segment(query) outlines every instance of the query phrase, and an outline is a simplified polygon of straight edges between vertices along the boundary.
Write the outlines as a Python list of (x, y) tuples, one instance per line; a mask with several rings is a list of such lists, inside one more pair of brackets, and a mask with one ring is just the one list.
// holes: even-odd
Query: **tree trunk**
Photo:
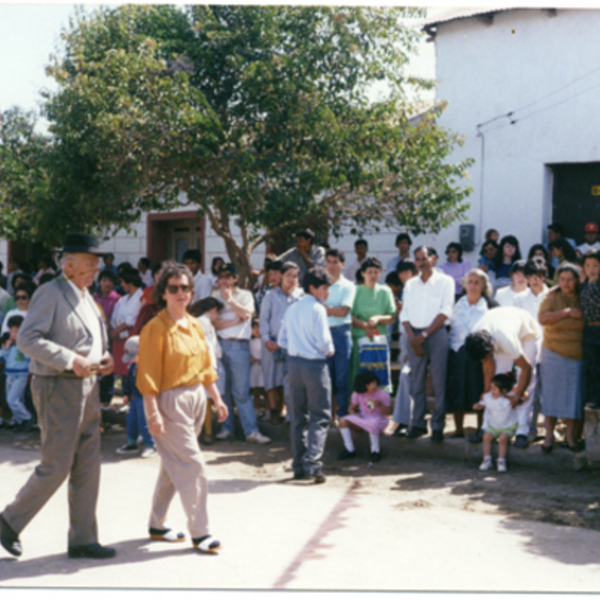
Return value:
[(240, 288), (249, 289), (250, 279), (250, 274), (252, 267), (248, 248), (242, 247), (232, 239), (224, 239), (227, 252), (230, 261), (234, 264), (238, 271), (239, 280), (237, 284)]

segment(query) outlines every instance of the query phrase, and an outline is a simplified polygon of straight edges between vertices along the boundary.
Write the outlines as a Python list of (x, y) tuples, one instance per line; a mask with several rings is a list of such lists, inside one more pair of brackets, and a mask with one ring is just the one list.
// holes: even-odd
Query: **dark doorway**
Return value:
[(30, 272), (35, 273), (38, 269), (38, 262), (44, 255), (52, 254), (54, 258), (54, 252), (46, 248), (40, 244), (22, 241), (9, 241), (8, 246), (8, 259), (17, 261), (21, 269), (28, 273)]
[(591, 163), (584, 163), (551, 165), (553, 173), (552, 221), (561, 224), (565, 227), (566, 237), (574, 238), (578, 245), (584, 242), (583, 234), (585, 223), (594, 222), (600, 224), (600, 161)]
[(184, 252), (189, 249), (197, 249), (201, 251), (202, 257), (201, 268), (204, 272), (204, 230), (205, 226), (204, 217), (198, 217), (196, 210), (187, 212), (159, 213), (152, 213), (148, 215), (147, 257), (154, 263), (169, 259), (181, 261)]

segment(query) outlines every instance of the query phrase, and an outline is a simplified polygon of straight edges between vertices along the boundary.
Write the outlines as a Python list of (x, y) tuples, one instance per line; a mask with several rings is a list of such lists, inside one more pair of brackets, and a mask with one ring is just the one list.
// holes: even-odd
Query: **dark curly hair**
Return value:
[(486, 331), (477, 331), (468, 335), (465, 341), (465, 346), (467, 354), (470, 358), (476, 361), (480, 361), (487, 356), (493, 351), (493, 339), (490, 333)]
[(166, 308), (166, 302), (163, 297), (166, 291), (169, 279), (176, 278), (184, 276), (188, 278), (188, 282), (191, 288), (190, 306), (193, 300), (194, 292), (193, 276), (190, 269), (184, 265), (171, 260), (167, 260), (163, 264), (162, 268), (158, 275), (158, 280), (152, 294), (153, 299), (159, 310)]
[(356, 376), (354, 382), (354, 391), (358, 393), (367, 393), (367, 387), (371, 382), (376, 381), (379, 387), (380, 381), (377, 375), (373, 371), (367, 370), (361, 370)]

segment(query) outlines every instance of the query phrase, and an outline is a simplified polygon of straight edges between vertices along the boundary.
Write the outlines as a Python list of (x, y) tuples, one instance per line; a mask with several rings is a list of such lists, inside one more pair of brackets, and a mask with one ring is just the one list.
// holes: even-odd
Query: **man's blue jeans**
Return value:
[(333, 356), (327, 359), (333, 391), (336, 395), (337, 399), (337, 416), (341, 417), (348, 414), (350, 390), (351, 381), (349, 383), (350, 364), (352, 352), (352, 340), (351, 336), (350, 325), (343, 325), (330, 330), (334, 344), (335, 352)]
[(252, 398), (250, 394), (250, 349), (248, 340), (230, 340), (220, 339), (219, 342), (223, 351), (222, 363), (225, 370), (225, 391), (223, 399), (229, 410), (229, 414), (221, 429), (234, 433), (234, 404), (237, 409), (244, 433), (246, 437), (258, 429)]

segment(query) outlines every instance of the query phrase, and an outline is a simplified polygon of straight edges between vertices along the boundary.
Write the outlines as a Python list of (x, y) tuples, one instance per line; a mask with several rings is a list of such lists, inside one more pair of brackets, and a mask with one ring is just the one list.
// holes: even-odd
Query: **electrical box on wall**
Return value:
[(475, 243), (475, 226), (472, 224), (461, 224), (459, 230), (459, 240), (462, 247), (464, 251), (470, 251), (474, 249)]

